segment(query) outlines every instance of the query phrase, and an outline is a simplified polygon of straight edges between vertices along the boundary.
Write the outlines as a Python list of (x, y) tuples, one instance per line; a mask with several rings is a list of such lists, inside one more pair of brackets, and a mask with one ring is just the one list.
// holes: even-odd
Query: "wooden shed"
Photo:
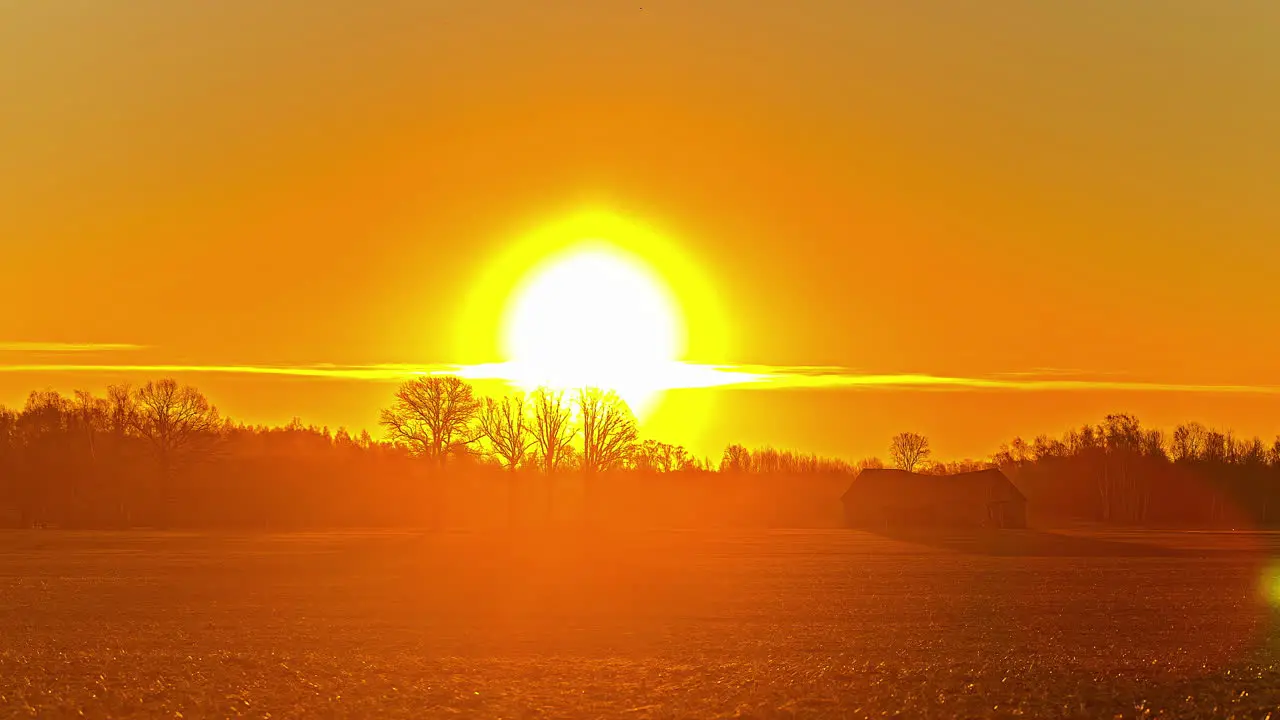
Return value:
[(1026, 528), (1026, 498), (1000, 470), (992, 469), (949, 475), (927, 475), (892, 469), (868, 469), (861, 472), (842, 496), (846, 521), (849, 526), (871, 528), (898, 527), (977, 527)]

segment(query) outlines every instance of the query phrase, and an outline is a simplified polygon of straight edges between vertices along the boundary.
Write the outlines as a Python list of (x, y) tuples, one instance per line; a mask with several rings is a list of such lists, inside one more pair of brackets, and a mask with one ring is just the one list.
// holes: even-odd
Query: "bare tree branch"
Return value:
[(551, 474), (560, 469), (571, 449), (571, 445), (578, 432), (572, 425), (571, 405), (566, 401), (564, 392), (547, 388), (540, 388), (533, 393), (532, 402), (534, 443), (537, 449), (539, 463), (546, 474)]
[(397, 392), (393, 406), (382, 411), (380, 421), (392, 441), (406, 446), (415, 454), (432, 458), (443, 464), (452, 449), (469, 446), (481, 437), (473, 424), (481, 405), (470, 384), (455, 376), (426, 376), (403, 384)]
[(892, 440), (889, 449), (890, 457), (898, 468), (912, 472), (930, 456), (931, 452), (928, 439), (923, 435), (912, 432), (898, 433)]
[(532, 431), (533, 423), (530, 418), (530, 407), (524, 395), (519, 393), (511, 396), (505, 396), (499, 400), (486, 398), (478, 414), (479, 433), (488, 440), (494, 454), (501, 458), (508, 469), (514, 470), (523, 462), (528, 451), (535, 441)]
[(625, 402), (612, 390), (607, 391), (596, 388), (584, 388), (578, 392), (578, 403), (581, 416), (583, 439), (582, 469), (593, 473), (618, 467), (629, 457), (638, 436), (638, 431), (634, 417)]
[(131, 431), (148, 441), (159, 462), (162, 477), (167, 483), (176, 467), (200, 451), (210, 452), (216, 445), (222, 426), (217, 409), (194, 387), (178, 384), (174, 379), (164, 379), (157, 382), (150, 382), (128, 395), (124, 389), (113, 389), (112, 402), (113, 421), (126, 423)]

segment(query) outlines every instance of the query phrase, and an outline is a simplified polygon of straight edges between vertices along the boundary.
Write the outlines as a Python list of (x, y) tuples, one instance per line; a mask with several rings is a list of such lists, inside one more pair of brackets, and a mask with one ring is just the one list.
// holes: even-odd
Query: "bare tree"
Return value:
[(868, 458), (865, 458), (857, 462), (854, 469), (858, 472), (867, 469), (882, 469), (885, 467), (883, 461), (876, 457), (872, 457)]
[(1032, 445), (1032, 455), (1034, 460), (1038, 462), (1050, 459), (1065, 457), (1068, 453), (1068, 449), (1065, 443), (1059, 440), (1051, 438), (1047, 435), (1041, 434), (1036, 437)]
[(89, 457), (93, 460), (97, 461), (97, 435), (104, 430), (107, 423), (108, 407), (107, 401), (93, 396), (90, 392), (82, 390), (76, 390), (72, 404), (72, 413), (79, 431), (84, 435)]
[(731, 444), (724, 449), (720, 465), (720, 473), (746, 473), (752, 470), (752, 457), (750, 452), (745, 446), (738, 444)]
[(577, 397), (581, 418), (583, 438), (582, 466), (589, 474), (617, 467), (628, 457), (638, 437), (638, 429), (634, 417), (626, 403), (614, 391), (595, 388), (584, 388), (578, 392)]
[(108, 386), (105, 402), (105, 442), (101, 443), (108, 463), (113, 469), (108, 471), (109, 480), (117, 489), (113, 503), (116, 522), (128, 526), (132, 521), (133, 510), (132, 493), (124, 488), (132, 488), (139, 480), (123, 469), (130, 445), (137, 409), (132, 388), (127, 383)]
[(149, 443), (158, 463), (159, 476), (153, 499), (157, 503), (155, 519), (163, 525), (170, 521), (170, 514), (176, 500), (173, 481), (175, 471), (180, 464), (215, 448), (222, 425), (217, 410), (202, 393), (192, 386), (178, 384), (174, 379), (164, 379), (157, 382), (150, 382), (134, 391), (132, 395), (133, 410), (129, 419), (131, 431)]
[(674, 472), (685, 472), (699, 469), (698, 462), (696, 458), (687, 449), (677, 444), (671, 451), (670, 457), (671, 459), (670, 470)]
[(457, 376), (433, 376), (419, 377), (400, 386), (392, 407), (381, 411), (381, 423), (392, 441), (406, 445), (413, 454), (430, 458), (444, 466), (449, 453), (468, 446), (480, 437), (473, 424), (481, 405), (471, 385)]
[(1106, 415), (1102, 426), (1103, 452), (1102, 472), (1098, 477), (1099, 496), (1102, 504), (1103, 518), (1107, 520), (1118, 519), (1129, 521), (1144, 519), (1148, 490), (1140, 474), (1135, 472), (1135, 464), (1142, 449), (1144, 432), (1138, 417), (1127, 413), (1115, 413)]
[(1268, 463), (1268, 449), (1260, 438), (1256, 437), (1242, 443), (1239, 461), (1242, 465), (1255, 469)]
[(110, 434), (117, 439), (128, 433), (133, 426), (137, 409), (134, 399), (132, 388), (128, 385), (112, 385), (108, 387), (107, 400), (107, 418)]
[(540, 388), (533, 393), (532, 401), (534, 445), (536, 446), (539, 464), (545, 473), (550, 475), (562, 467), (562, 462), (578, 432), (573, 426), (571, 407), (563, 391), (546, 388)]
[(1190, 423), (1177, 426), (1172, 437), (1171, 451), (1172, 459), (1181, 462), (1190, 462), (1199, 459), (1204, 451), (1206, 439), (1208, 432), (1204, 426), (1198, 423)]
[(911, 472), (927, 460), (931, 453), (927, 437), (913, 432), (904, 432), (897, 435), (892, 439), (889, 449), (890, 457), (898, 468)]
[(163, 476), (167, 476), (184, 453), (205, 445), (215, 438), (221, 426), (217, 409), (194, 387), (178, 384), (174, 379), (165, 379), (157, 382), (150, 382), (134, 391), (132, 398), (132, 410), (128, 416), (131, 429), (150, 443), (158, 458)]
[(572, 471), (581, 468), (581, 460), (582, 454), (574, 445), (568, 445), (562, 448), (556, 461), (555, 470), (563, 472)]
[[(1033, 448), (1021, 436), (1016, 436), (1010, 444), (1009, 450), (1015, 464), (1022, 465), (1030, 462), (1033, 457)], [(928, 452), (924, 453), (927, 457)]]
[(1146, 429), (1141, 436), (1141, 454), (1147, 457), (1162, 460), (1169, 460), (1169, 456), (1165, 433), (1157, 429)]
[(696, 459), (682, 446), (665, 443), (651, 439), (647, 439), (638, 445), (634, 446), (630, 464), (631, 468), (639, 470), (662, 473), (677, 472), (690, 470), (696, 468)]
[(652, 439), (647, 439), (635, 447), (631, 460), (632, 469), (651, 472), (665, 472), (668, 467), (670, 446)]
[(509, 396), (505, 396), (500, 399), (486, 398), (478, 414), (479, 432), (487, 439), (495, 455), (502, 459), (507, 468), (513, 471), (523, 462), (529, 449), (534, 443), (528, 402), (522, 393)]

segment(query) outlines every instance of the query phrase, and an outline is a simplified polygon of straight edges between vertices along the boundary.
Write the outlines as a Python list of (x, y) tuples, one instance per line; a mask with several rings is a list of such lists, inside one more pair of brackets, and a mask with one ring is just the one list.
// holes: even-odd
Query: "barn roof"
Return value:
[(854, 501), (863, 502), (869, 501), (898, 502), (927, 501), (967, 502), (1020, 501), (1025, 502), (1026, 498), (1000, 470), (992, 468), (984, 470), (948, 475), (927, 475), (895, 469), (865, 469), (857, 476), (841, 498), (846, 502)]

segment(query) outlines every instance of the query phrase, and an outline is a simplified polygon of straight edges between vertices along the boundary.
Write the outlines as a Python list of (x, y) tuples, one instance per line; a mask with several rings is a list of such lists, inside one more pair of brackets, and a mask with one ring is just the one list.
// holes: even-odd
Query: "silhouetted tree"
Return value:
[(889, 449), (890, 456), (896, 467), (913, 473), (916, 468), (930, 456), (931, 452), (928, 439), (923, 435), (912, 432), (904, 432), (897, 435), (892, 439)]
[(1177, 462), (1193, 462), (1201, 458), (1204, 447), (1205, 437), (1208, 431), (1198, 423), (1182, 424), (1176, 428), (1172, 436), (1171, 447), (1171, 455), (1173, 460)]
[(523, 462), (529, 449), (534, 443), (529, 405), (524, 395), (520, 393), (496, 399), (486, 397), (478, 415), (479, 431), (488, 441), (493, 453), (500, 458), (506, 467), (513, 471)]
[(70, 403), (55, 391), (32, 392), (17, 419), (17, 431), (20, 447), (19, 471), (14, 490), (15, 498), (22, 526), (41, 525), (55, 520), (74, 504), (75, 467), (84, 446), (74, 439)]
[(351, 436), (348, 430), (344, 427), (339, 427), (333, 438), (334, 445), (341, 450), (348, 452), (359, 449), (356, 442)]
[[(1156, 458), (1156, 452), (1148, 446), (1154, 441), (1157, 446), (1163, 444), (1158, 436), (1151, 436), (1143, 430), (1137, 417), (1126, 413), (1107, 415), (1101, 428), (1104, 454), (1102, 461), (1102, 472), (1096, 475), (1103, 520), (1118, 518), (1130, 521), (1141, 521), (1146, 517), (1151, 487), (1148, 476), (1138, 471), (1137, 466), (1146, 459)], [(1161, 447), (1159, 454), (1164, 455)]]
[(443, 466), (450, 451), (459, 445), (468, 446), (479, 437), (472, 425), (481, 406), (471, 385), (457, 376), (425, 376), (402, 384), (398, 390), (392, 407), (382, 411), (381, 422), (391, 440), (406, 446), (413, 454), (430, 458)]
[(1007, 445), (995, 458), (1044, 513), (1122, 523), (1144, 523), (1156, 518), (1163, 522), (1230, 523), (1234, 526), (1246, 519), (1271, 524), (1280, 494), (1280, 465), (1272, 461), (1272, 450), (1261, 439), (1242, 439), (1227, 431), (1207, 428), (1197, 423), (1180, 424), (1167, 438), (1160, 430), (1142, 427), (1135, 416), (1121, 413), (1107, 416), (1102, 423), (1067, 432), (1062, 442), (1063, 452), (1036, 453), (1030, 462), (1012, 464)]
[[(459, 458), (437, 484), (421, 482), (430, 467), (411, 456), (409, 441), (377, 442), (367, 432), (329, 431), (295, 419), (284, 427), (249, 426), (222, 418), (198, 391), (164, 380), (135, 389), (113, 385), (102, 398), (81, 390), (67, 397), (51, 391), (32, 392), (21, 411), (0, 408), (0, 521), (69, 527), (115, 527), (162, 522), (197, 527), (251, 527), (256, 528), (415, 525), (439, 515), (443, 501), (432, 494), (447, 482), (463, 502), (457, 519), (496, 518), (498, 478), (513, 482), (520, 474), (505, 471), (523, 461), (490, 447), (500, 431), (480, 432), (494, 420), (515, 421), (518, 398), (489, 401), (441, 447)], [(1211, 523), (1237, 527), (1280, 522), (1280, 436), (1271, 443), (1193, 424), (1180, 425), (1168, 436), (1122, 412), (1068, 431), (1057, 440), (1043, 435), (1028, 443), (1015, 438), (993, 456), (1044, 517), (1076, 517), (1120, 523)], [(723, 504), (722, 484), (653, 475), (694, 470), (698, 465), (682, 447), (652, 440), (632, 442), (630, 452), (614, 453), (595, 467), (613, 472), (602, 496), (629, 517), (703, 517), (719, 511), (752, 512), (772, 523), (822, 515), (835, 489), (847, 487), (846, 474), (881, 464), (873, 458), (852, 466), (840, 460), (767, 447), (751, 450), (737, 444), (726, 448), (720, 467), (739, 489), (732, 509)], [(561, 392), (543, 391), (527, 398), (525, 461), (553, 474), (580, 469), (590, 478), (588, 461), (574, 445), (575, 415)], [(926, 457), (913, 466), (924, 473), (956, 473), (988, 465), (978, 461), (932, 462)], [(481, 435), (490, 441), (483, 448), (503, 462), (477, 461), (470, 440)]]
[[(19, 432), (19, 414), (0, 406), (0, 503), (8, 507), (14, 508), (21, 516), (22, 512), (22, 488), (19, 473), (22, 444)], [(23, 522), (26, 517), (13, 519)]]
[(72, 402), (71, 409), (76, 431), (82, 438), (90, 458), (96, 457), (96, 447), (99, 433), (106, 431), (108, 408), (106, 400), (94, 397), (90, 392), (82, 390), (76, 390)]
[(133, 409), (127, 414), (133, 430), (150, 444), (158, 459), (163, 477), (167, 478), (184, 453), (207, 448), (216, 437), (221, 425), (217, 409), (194, 387), (178, 384), (173, 378), (150, 382), (133, 392)]
[(631, 458), (631, 467), (638, 470), (663, 473), (688, 471), (698, 467), (699, 463), (684, 447), (648, 439), (634, 446)]
[(652, 439), (646, 439), (635, 446), (631, 459), (631, 465), (634, 469), (651, 472), (666, 472), (670, 471), (672, 446)]
[(731, 444), (724, 450), (720, 464), (720, 472), (725, 473), (781, 476), (786, 475), (854, 475), (859, 468), (839, 459), (819, 457), (813, 454), (804, 454), (767, 447), (754, 450), (749, 450), (740, 444)]
[(174, 485), (176, 472), (180, 467), (210, 451), (215, 447), (222, 424), (216, 408), (194, 387), (179, 384), (173, 378), (148, 383), (134, 390), (131, 398), (132, 406), (127, 413), (131, 430), (146, 441), (157, 464), (159, 482), (152, 497), (155, 504), (156, 520), (167, 525), (180, 498)]
[(583, 388), (577, 395), (583, 437), (582, 466), (589, 474), (619, 467), (626, 461), (639, 434), (635, 419), (626, 403), (614, 391), (595, 388)]
[(720, 465), (720, 473), (746, 473), (752, 471), (752, 456), (746, 447), (738, 444), (731, 444), (725, 448)]
[[(1016, 468), (1031, 462), (1039, 456), (1036, 443), (1028, 444), (1022, 437), (1015, 437), (1011, 442), (1001, 444), (998, 450), (993, 457), (993, 464), (1002, 468)], [(1052, 445), (1045, 445), (1039, 449), (1045, 453), (1052, 452)]]
[(763, 474), (781, 474), (786, 469), (788, 464), (782, 454), (772, 447), (765, 447), (753, 451), (751, 464), (753, 472)]
[(883, 469), (885, 466), (882, 460), (876, 457), (874, 457), (861, 459), (855, 466), (855, 470), (860, 472), (861, 470), (868, 469)]
[(572, 422), (572, 409), (563, 391), (546, 388), (540, 388), (534, 392), (532, 400), (534, 444), (537, 450), (539, 465), (545, 473), (549, 475), (562, 468), (563, 459), (572, 448), (571, 444), (578, 433)]
[(983, 470), (991, 468), (994, 463), (967, 459), (957, 461), (925, 463), (925, 468), (920, 472), (933, 475), (952, 475)]
[(1042, 461), (1057, 458), (1067, 457), (1069, 451), (1065, 442), (1050, 437), (1046, 435), (1039, 435), (1034, 440), (1031, 448), (1032, 458), (1036, 461)]

